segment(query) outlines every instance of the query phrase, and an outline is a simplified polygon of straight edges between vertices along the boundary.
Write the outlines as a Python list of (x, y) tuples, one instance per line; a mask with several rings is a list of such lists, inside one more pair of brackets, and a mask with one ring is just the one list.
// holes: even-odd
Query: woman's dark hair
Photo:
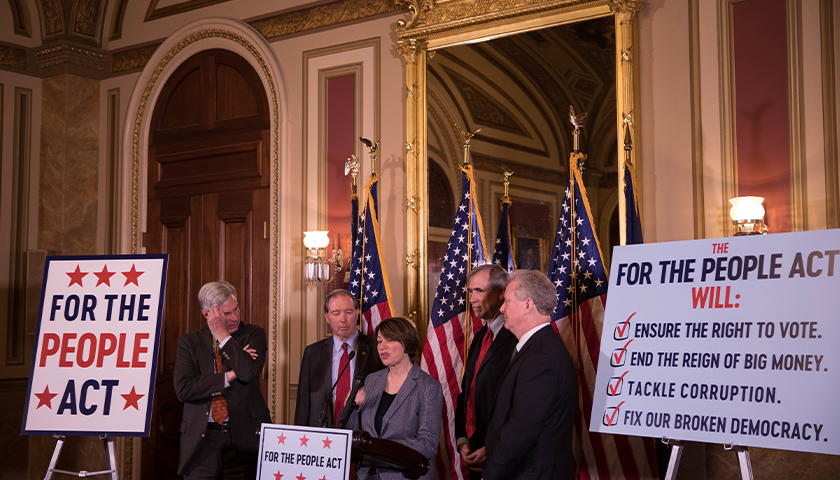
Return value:
[(411, 321), (403, 317), (393, 317), (384, 320), (377, 326), (374, 335), (375, 339), (380, 334), (386, 341), (395, 341), (400, 343), (409, 357), (414, 357), (419, 345), (419, 338), (416, 327)]

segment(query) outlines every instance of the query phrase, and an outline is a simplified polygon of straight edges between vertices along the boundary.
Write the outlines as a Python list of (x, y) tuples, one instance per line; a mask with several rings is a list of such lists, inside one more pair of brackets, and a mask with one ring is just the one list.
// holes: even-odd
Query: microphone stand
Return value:
[(347, 402), (341, 414), (337, 423), (337, 428), (342, 429), (346, 426), (350, 416), (357, 406), (355, 402), (355, 398), (358, 391), (364, 383), (366, 376), (363, 372), (357, 372), (354, 383)]
[(327, 411), (332, 402), (332, 393), (335, 391), (337, 384), (355, 356), (356, 351), (351, 351), (348, 356), (348, 363), (344, 367), (339, 373), (336, 381), (333, 385), (331, 389), (330, 394), (323, 408), (319, 418), (319, 423), (322, 428), (329, 428), (329, 422), (327, 418)]

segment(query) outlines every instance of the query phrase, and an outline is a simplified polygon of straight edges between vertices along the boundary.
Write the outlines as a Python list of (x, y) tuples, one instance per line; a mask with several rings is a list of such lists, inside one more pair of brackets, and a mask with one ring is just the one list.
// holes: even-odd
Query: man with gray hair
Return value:
[(486, 440), (487, 462), (482, 475), (485, 480), (498, 480), (515, 478), (574, 479), (574, 469), (572, 447), (573, 425), (577, 399), (577, 377), (573, 362), (563, 342), (550, 326), (551, 316), (557, 302), (555, 287), (544, 273), (530, 270), (517, 270), (512, 275), (505, 292), (505, 299), (501, 310), (505, 316), (505, 325), (519, 340), (508, 368), (501, 379), (495, 401)]
[(294, 420), (295, 425), (320, 427), (336, 424), (341, 414), (351, 390), (352, 382), (358, 372), (365, 376), (383, 368), (381, 361), (377, 352), (376, 342), (371, 338), (360, 333), (358, 328), (359, 316), (358, 302), (348, 290), (338, 289), (327, 294), (324, 303), (324, 316), (332, 331), (331, 336), (309, 345), (305, 348), (301, 363)]
[(207, 325), (199, 330), (182, 336), (179, 341), (173, 378), (177, 397), (184, 405), (183, 420), (181, 426), (181, 451), (178, 472), (187, 479), (251, 479), (255, 477), (261, 423), (271, 423), (270, 413), (260, 390), (260, 377), (266, 358), (267, 345), (265, 330), (258, 326), (241, 322), (239, 305), (235, 288), (226, 281), (206, 283), (200, 290), (198, 296)]
[(482, 319), (485, 325), (475, 334), (470, 346), (456, 406), (455, 429), (458, 450), (463, 464), (469, 468), (470, 480), (479, 480), (486, 460), (485, 449), (485, 439), (495, 396), (501, 378), (508, 365), (516, 343), (516, 337), (504, 326), (505, 318), (500, 312), (509, 278), (507, 271), (499, 265), (490, 264), (471, 269), (466, 281), (470, 304), (475, 315)]

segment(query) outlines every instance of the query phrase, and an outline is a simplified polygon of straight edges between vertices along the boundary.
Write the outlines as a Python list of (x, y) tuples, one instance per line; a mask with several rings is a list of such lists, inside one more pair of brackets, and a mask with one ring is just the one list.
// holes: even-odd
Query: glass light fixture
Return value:
[(765, 214), (765, 210), (762, 204), (765, 198), (756, 196), (744, 196), (730, 199), (731, 206), (730, 214), (733, 224), (737, 226), (738, 230), (735, 234), (736, 236), (766, 234), (769, 229), (764, 223), (763, 219)]
[(325, 250), (329, 243), (328, 231), (305, 231), (303, 242), (307, 250), (307, 254), (304, 265), (305, 282), (310, 285), (323, 284), (328, 283), (332, 278), (331, 267), (335, 265), (335, 274), (341, 273), (343, 257), (340, 249), (333, 249), (333, 258), (327, 259), (325, 256)]

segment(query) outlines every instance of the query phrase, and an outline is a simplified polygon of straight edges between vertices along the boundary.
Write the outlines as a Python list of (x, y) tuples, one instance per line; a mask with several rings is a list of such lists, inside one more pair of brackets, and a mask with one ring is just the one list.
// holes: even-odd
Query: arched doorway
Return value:
[[(147, 253), (169, 253), (170, 259), (150, 437), (142, 440), (142, 477), (146, 479), (177, 478), (182, 407), (175, 395), (172, 378), (179, 336), (205, 325), (196, 297), (202, 283), (222, 279), (237, 287), (243, 321), (268, 328), (270, 248), (267, 232), (270, 213), (270, 118), (268, 101), (259, 76), (245, 59), (228, 50), (206, 50), (195, 55), (179, 66), (162, 88), (152, 115), (148, 142)], [(265, 396), (267, 382), (264, 374), (262, 385)]]

